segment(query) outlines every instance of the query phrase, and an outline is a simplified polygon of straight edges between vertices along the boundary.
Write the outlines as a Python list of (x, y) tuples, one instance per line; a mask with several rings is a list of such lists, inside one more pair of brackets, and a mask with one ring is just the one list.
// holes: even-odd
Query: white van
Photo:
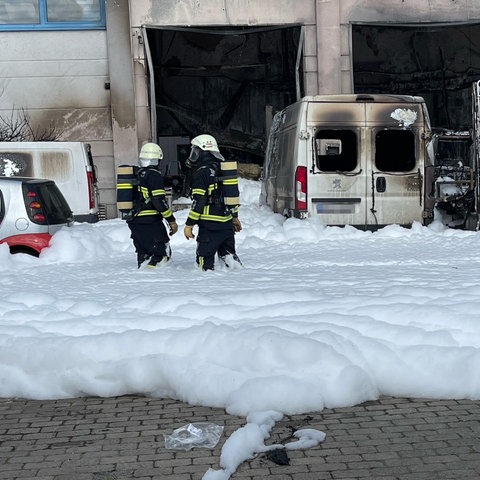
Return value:
[(270, 206), (274, 212), (297, 218), (318, 217), (327, 225), (352, 225), (358, 228), (372, 230), (389, 224), (410, 225), (415, 221), (423, 222), (426, 217), (433, 217), (433, 204), (425, 205), (425, 168), (431, 161), (427, 153), (427, 145), (431, 138), (431, 129), (427, 109), (423, 98), (397, 95), (348, 95), (307, 96), (275, 114), (268, 140), (260, 202)]
[(75, 221), (93, 223), (99, 221), (99, 195), (95, 168), (89, 144), (81, 142), (0, 142), (0, 176), (17, 176), (43, 178), (54, 180), (56, 184), (65, 197), (73, 212)]

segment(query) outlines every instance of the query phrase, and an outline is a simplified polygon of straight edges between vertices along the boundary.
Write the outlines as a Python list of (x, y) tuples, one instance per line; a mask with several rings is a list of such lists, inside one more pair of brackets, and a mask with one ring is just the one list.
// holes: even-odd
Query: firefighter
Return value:
[(191, 179), (191, 194), (193, 199), (192, 204), (184, 229), (184, 234), (187, 239), (194, 239), (193, 226), (198, 225), (196, 257), (196, 263), (202, 271), (214, 270), (215, 254), (228, 267), (242, 265), (236, 253), (234, 233), (241, 231), (242, 226), (238, 216), (238, 205), (232, 209), (225, 207), (217, 180), (220, 164), (224, 159), (220, 152), (215, 138), (207, 134), (203, 134), (194, 138), (191, 142), (191, 153), (185, 164), (192, 170)]
[[(146, 262), (146, 268), (153, 268), (166, 263), (170, 260), (171, 252), (169, 237), (177, 233), (178, 227), (174, 216), (165, 197), (164, 178), (158, 168), (159, 162), (163, 157), (163, 153), (159, 145), (152, 143), (147, 143), (142, 146), (139, 156), (138, 185), (137, 199), (135, 203), (133, 216), (127, 223), (131, 231), (131, 236), (137, 255), (138, 269)], [(169, 223), (169, 233), (165, 227), (164, 219)]]

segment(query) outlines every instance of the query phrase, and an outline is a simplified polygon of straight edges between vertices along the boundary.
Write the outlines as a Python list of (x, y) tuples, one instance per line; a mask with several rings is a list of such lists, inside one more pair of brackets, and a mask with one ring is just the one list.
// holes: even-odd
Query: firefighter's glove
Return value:
[(233, 228), (236, 233), (241, 231), (242, 230), (242, 226), (240, 221), (239, 218), (235, 217), (233, 219)]
[(169, 235), (172, 236), (178, 231), (178, 226), (176, 222), (174, 221), (170, 222), (169, 221), (170, 232), (169, 230)]
[(187, 240), (196, 238), (195, 237), (195, 235), (193, 233), (193, 226), (186, 225), (184, 228), (184, 233), (185, 237)]

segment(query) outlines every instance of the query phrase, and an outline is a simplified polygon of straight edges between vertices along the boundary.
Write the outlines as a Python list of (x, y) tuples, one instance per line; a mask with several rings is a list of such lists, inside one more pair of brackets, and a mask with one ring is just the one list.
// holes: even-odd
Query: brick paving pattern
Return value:
[[(222, 409), (193, 406), (178, 401), (134, 396), (111, 398), (94, 397), (51, 401), (35, 401), (19, 399), (0, 399), (0, 480), (193, 480), (200, 480), (209, 467), (217, 469), (223, 442), (236, 430), (245, 424), (245, 418), (228, 415)], [(276, 424), (267, 443), (287, 442), (293, 431), (299, 428), (315, 428), (326, 432), (326, 440), (318, 446), (307, 450), (288, 451), (291, 465), (277, 465), (262, 454), (243, 463), (232, 476), (231, 480), (283, 480), (364, 479), (401, 480), (480, 479), (480, 402), (465, 400), (432, 400), (383, 397), (378, 400), (347, 408), (326, 409), (321, 412), (288, 416)], [(223, 436), (215, 449), (194, 449), (187, 452), (165, 449), (163, 435), (189, 422), (212, 422), (225, 427)]]

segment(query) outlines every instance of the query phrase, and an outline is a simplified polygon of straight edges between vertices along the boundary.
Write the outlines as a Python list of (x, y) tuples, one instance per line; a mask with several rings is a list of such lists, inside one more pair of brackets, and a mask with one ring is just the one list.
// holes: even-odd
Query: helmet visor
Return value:
[(189, 156), (185, 163), (188, 168), (190, 168), (198, 162), (200, 155), (201, 149), (197, 146), (193, 145)]
[(159, 162), (158, 163), (158, 159), (153, 159), (149, 158), (139, 157), (139, 166), (143, 168), (150, 166), (157, 166)]

